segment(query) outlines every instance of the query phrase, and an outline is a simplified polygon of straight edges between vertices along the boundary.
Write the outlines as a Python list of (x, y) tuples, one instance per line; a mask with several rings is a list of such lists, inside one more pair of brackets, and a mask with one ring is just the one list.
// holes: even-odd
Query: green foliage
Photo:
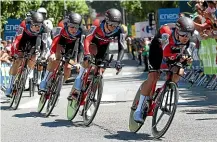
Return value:
[[(64, 0), (58, 1), (50, 0), (52, 1), (33, 0), (17, 1), (5, 0), (1, 0), (1, 33), (3, 30), (3, 25), (6, 24), (8, 18), (16, 18), (21, 19), (21, 20), (25, 18), (25, 14), (29, 11), (32, 10), (36, 10), (41, 6), (42, 6), (47, 9), (49, 18), (54, 18), (54, 27), (63, 16), (64, 8)], [(86, 0), (81, 0), (77, 1), (73, 0), (66, 0), (66, 6), (69, 11), (73, 11), (78, 13), (82, 15), (84, 15), (88, 13), (88, 7), (85, 1)]]
[(134, 1), (122, 1), (121, 5), (122, 5), (125, 10), (127, 14), (128, 19), (128, 23), (132, 24), (136, 22), (142, 21), (147, 19), (147, 15), (149, 12), (153, 12), (157, 13), (157, 10), (160, 8), (173, 8), (178, 7), (178, 1), (145, 1), (138, 0)]

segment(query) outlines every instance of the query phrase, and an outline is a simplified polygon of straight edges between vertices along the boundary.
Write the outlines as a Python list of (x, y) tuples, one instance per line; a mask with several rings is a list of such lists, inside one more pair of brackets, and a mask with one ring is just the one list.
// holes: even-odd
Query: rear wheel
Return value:
[(67, 111), (67, 119), (71, 121), (74, 119), (78, 112), (80, 107), (81, 99), (82, 98), (81, 95), (79, 95), (77, 101), (76, 99), (68, 100)]
[(138, 90), (134, 99), (131, 109), (129, 120), (129, 128), (131, 132), (135, 132), (135, 134), (138, 130), (139, 131), (143, 124), (138, 123), (134, 121), (134, 117), (133, 116), (138, 104), (140, 97), (141, 92), (140, 92), (142, 85), (141, 85)]
[(46, 103), (47, 99), (45, 92), (41, 93), (43, 92), (38, 92), (42, 94), (39, 95), (41, 95), (39, 101), (37, 110), (40, 114), (43, 109)]

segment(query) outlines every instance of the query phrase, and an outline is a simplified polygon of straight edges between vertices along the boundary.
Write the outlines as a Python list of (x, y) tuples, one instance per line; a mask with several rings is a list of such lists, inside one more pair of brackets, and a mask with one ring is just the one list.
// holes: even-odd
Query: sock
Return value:
[(8, 88), (12, 88), (15, 77), (14, 75), (10, 75), (9, 84)]
[(33, 78), (33, 73), (34, 73), (32, 69), (31, 70), (30, 68), (28, 77), (31, 79)]
[(44, 77), (42, 81), (47, 81), (49, 79), (52, 74), (52, 72), (49, 72), (47, 69)]
[(140, 98), (139, 103), (137, 107), (136, 112), (139, 111), (141, 111), (142, 106), (145, 100), (146, 101), (149, 97), (150, 96), (145, 96), (141, 94), (140, 93)]
[(81, 78), (81, 77), (85, 71), (85, 68), (81, 66), (80, 69), (79, 75), (75, 78)]
[(38, 71), (38, 83), (39, 85), (41, 81), (42, 71)]
[(81, 90), (81, 81), (82, 83), (81, 78), (83, 74), (86, 70), (86, 69), (81, 66), (79, 74), (76, 78), (74, 84), (74, 88), (79, 91)]

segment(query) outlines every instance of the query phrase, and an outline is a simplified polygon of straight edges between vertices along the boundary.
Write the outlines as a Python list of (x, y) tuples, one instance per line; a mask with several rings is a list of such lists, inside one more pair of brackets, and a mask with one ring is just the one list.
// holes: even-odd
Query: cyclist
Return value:
[[(78, 52), (78, 48), (83, 49), (83, 42), (85, 35), (85, 30), (81, 28), (81, 24), (82, 18), (80, 14), (76, 13), (70, 13), (64, 20), (64, 25), (65, 26), (56, 28), (56, 30), (54, 34), (53, 42), (52, 42), (50, 54), (51, 54), (49, 57), (49, 61), (45, 75), (39, 86), (39, 89), (45, 91), (46, 91), (47, 83), (48, 80), (52, 74), (52, 73), (59, 63), (61, 61), (57, 61), (61, 58), (61, 51), (64, 50), (66, 54), (71, 47), (76, 53)], [(71, 66), (68, 64), (67, 63), (64, 69), (64, 80), (67, 80), (71, 73)], [(77, 54), (76, 56), (73, 52), (72, 54), (74, 54), (74, 59), (77, 60)], [(79, 40), (79, 44), (76, 44), (76, 41)], [(72, 61), (72, 63), (73, 63), (77, 61)], [(80, 62), (79, 59), (78, 62)]]
[[(180, 17), (176, 23), (176, 27), (174, 29), (170, 29), (167, 25), (162, 26), (159, 30), (157, 34), (155, 36), (150, 45), (149, 56), (149, 72), (148, 77), (146, 81), (144, 81), (141, 91), (139, 103), (135, 112), (134, 113), (134, 120), (139, 123), (143, 123), (144, 121), (142, 115), (141, 107), (145, 101), (149, 100), (149, 96), (150, 96), (153, 85), (158, 81), (159, 75), (160, 75), (159, 70), (161, 67), (162, 59), (166, 59), (166, 61), (174, 61), (179, 53), (174, 53), (174, 49), (178, 49), (183, 50), (183, 47), (186, 47), (186, 45), (189, 45), (189, 40), (194, 32), (195, 28), (194, 23), (190, 18), (186, 17)], [(180, 62), (186, 61), (191, 62), (191, 58), (181, 57)], [(179, 76), (174, 74), (173, 78), (172, 78), (174, 82), (178, 82), (179, 78)], [(184, 71), (180, 69), (179, 74), (183, 74)]]
[[(23, 20), (20, 25), (17, 31), (15, 39), (12, 45), (11, 54), (12, 56), (21, 57), (23, 56), (23, 53), (17, 51), (24, 48), (25, 48), (27, 42), (30, 42), (31, 47), (36, 46), (41, 46), (35, 41), (40, 41), (42, 37), (38, 36), (43, 34), (43, 19), (44, 21), (42, 14), (38, 13), (39, 12), (34, 12), (28, 20)], [(15, 59), (10, 70), (10, 83), (5, 93), (7, 97), (10, 97), (11, 95), (13, 84), (17, 72), (22, 60), (20, 59)], [(36, 55), (33, 55), (29, 61), (28, 64), (28, 70), (33, 69), (34, 67)], [(44, 46), (41, 50), (40, 58), (41, 57), (44, 55)]]
[[(97, 21), (99, 22), (93, 22), (93, 24), (88, 32), (84, 41), (84, 61), (80, 68), (80, 71), (78, 76), (76, 77), (74, 85), (70, 94), (68, 97), (68, 99), (72, 99), (72, 97), (78, 96), (74, 94), (78, 93), (81, 89), (81, 81), (82, 83), (81, 77), (82, 75), (86, 70), (89, 66), (90, 52), (92, 49), (94, 52), (94, 48), (97, 49), (97, 54), (95, 51), (95, 58), (104, 60), (106, 58), (105, 55), (109, 45), (109, 43), (115, 40), (118, 40), (118, 55), (116, 63), (116, 69), (119, 71), (121, 68), (121, 61), (123, 57), (124, 53), (125, 42), (124, 44), (125, 38), (124, 31), (121, 26), (121, 18), (122, 20), (121, 12), (118, 10), (113, 8), (108, 10), (105, 13), (105, 19), (101, 22), (100, 23), (98, 19)], [(75, 90), (77, 91), (72, 91)]]
[[(48, 51), (44, 53), (46, 53), (45, 55), (46, 60), (47, 58), (48, 57), (50, 52), (49, 51), (51, 47), (52, 42), (51, 33), (53, 28), (53, 24), (51, 20), (49, 18), (48, 20), (47, 14), (47, 10), (45, 8), (41, 7), (36, 11), (42, 14), (44, 18), (43, 25), (46, 35), (45, 33), (43, 38), (42, 36), (43, 42), (45, 45), (47, 50), (45, 51)], [(37, 81), (38, 80), (37, 84), (39, 85), (41, 81), (42, 77), (41, 78), (42, 74), (43, 66), (40, 66), (38, 72), (38, 77)]]

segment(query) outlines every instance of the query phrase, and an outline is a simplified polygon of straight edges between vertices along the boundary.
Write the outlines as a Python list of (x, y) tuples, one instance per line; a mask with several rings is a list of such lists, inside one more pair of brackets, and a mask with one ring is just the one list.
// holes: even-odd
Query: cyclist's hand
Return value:
[(16, 60), (19, 56), (17, 55), (19, 54), (15, 54), (11, 57), (14, 58)]
[(187, 64), (191, 64), (193, 61), (194, 60), (190, 57), (191, 58), (187, 58)]
[(117, 61), (115, 65), (116, 70), (119, 71), (122, 69), (121, 62), (119, 61)]
[(85, 55), (84, 56), (84, 61), (88, 60), (88, 62), (91, 58), (91, 55), (89, 54)]
[(182, 56), (180, 59), (180, 61), (181, 63), (187, 60), (188, 57), (186, 56)]
[(51, 54), (49, 58), (52, 62), (53, 61), (57, 59), (56, 58), (55, 54)]

